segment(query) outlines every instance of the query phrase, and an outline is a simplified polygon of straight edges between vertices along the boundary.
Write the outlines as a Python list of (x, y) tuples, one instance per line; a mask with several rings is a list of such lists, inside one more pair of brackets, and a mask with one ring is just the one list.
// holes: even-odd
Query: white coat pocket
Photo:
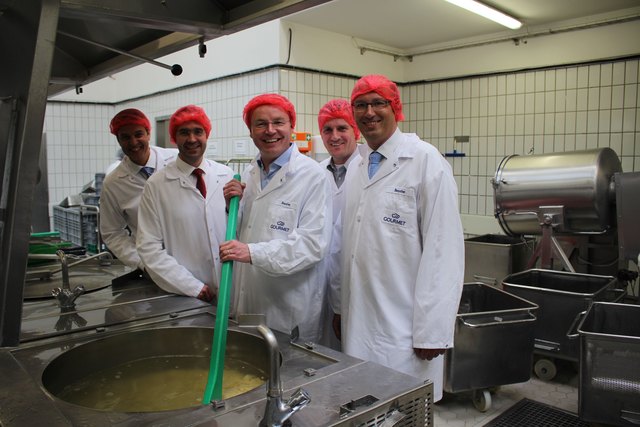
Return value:
[(385, 226), (387, 230), (392, 230), (395, 232), (412, 232), (416, 230), (416, 205), (415, 192), (414, 188), (409, 187), (387, 186), (381, 195), (381, 203), (380, 220)]
[(267, 219), (266, 224), (270, 232), (275, 235), (281, 235), (285, 236), (291, 233), (297, 227), (297, 205), (298, 204), (286, 201), (278, 201), (269, 204), (268, 210), (265, 214)]

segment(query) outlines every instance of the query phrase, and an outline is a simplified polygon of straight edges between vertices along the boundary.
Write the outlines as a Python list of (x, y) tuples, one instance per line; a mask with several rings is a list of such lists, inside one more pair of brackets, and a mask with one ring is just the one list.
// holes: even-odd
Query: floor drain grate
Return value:
[(486, 427), (589, 427), (589, 424), (579, 419), (576, 415), (564, 410), (542, 403), (527, 399), (522, 399), (500, 415), (483, 426)]

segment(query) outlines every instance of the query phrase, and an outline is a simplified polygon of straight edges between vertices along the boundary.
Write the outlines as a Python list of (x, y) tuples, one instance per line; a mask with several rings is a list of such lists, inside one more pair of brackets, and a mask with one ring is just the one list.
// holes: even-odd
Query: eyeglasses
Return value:
[(177, 131), (177, 135), (183, 137), (188, 137), (192, 134), (197, 137), (200, 137), (206, 134), (203, 128), (196, 128), (190, 129), (186, 128), (182, 128)]
[(275, 120), (273, 121), (258, 121), (253, 124), (253, 127), (260, 130), (265, 130), (269, 127), (270, 123), (273, 127), (273, 128), (278, 129), (282, 128), (288, 124), (289, 124), (289, 122), (284, 120)]
[(375, 100), (369, 103), (365, 102), (353, 102), (352, 106), (355, 112), (363, 112), (367, 111), (368, 107), (371, 106), (374, 110), (378, 111), (382, 110), (390, 105), (390, 101), (386, 100)]

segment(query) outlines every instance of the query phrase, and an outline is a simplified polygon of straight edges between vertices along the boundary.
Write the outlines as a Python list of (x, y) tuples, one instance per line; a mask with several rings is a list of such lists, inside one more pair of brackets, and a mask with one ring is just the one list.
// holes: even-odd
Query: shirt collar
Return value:
[(354, 158), (358, 156), (358, 151), (357, 146), (356, 148), (344, 164), (337, 167), (336, 166), (333, 158), (331, 156), (329, 163), (327, 164), (327, 168), (332, 171), (336, 171), (339, 167), (343, 167), (348, 168), (350, 163), (352, 162)]
[[(191, 175), (196, 168), (196, 167), (193, 166), (187, 163), (177, 156), (175, 161), (178, 169), (181, 172), (185, 175)], [(206, 164), (205, 159), (202, 159), (202, 161), (198, 167), (206, 172), (207, 172), (207, 169), (205, 165)]]
[[(291, 143), (288, 148), (288, 149), (284, 151), (281, 155), (272, 162), (269, 167), (271, 172), (273, 166), (277, 166), (277, 170), (282, 167), (289, 162), (292, 154), (293, 148), (293, 144)], [(262, 159), (258, 157), (257, 162), (261, 170), (264, 170), (263, 165)]]
[(144, 166), (149, 167), (151, 167), (155, 169), (158, 169), (157, 164), (157, 156), (154, 150), (150, 148), (150, 155), (148, 160)]
[(402, 133), (397, 126), (396, 129), (392, 135), (376, 150), (372, 150), (367, 144), (366, 158), (369, 158), (369, 155), (374, 151), (376, 151), (383, 155), (386, 159), (390, 158), (402, 140)]

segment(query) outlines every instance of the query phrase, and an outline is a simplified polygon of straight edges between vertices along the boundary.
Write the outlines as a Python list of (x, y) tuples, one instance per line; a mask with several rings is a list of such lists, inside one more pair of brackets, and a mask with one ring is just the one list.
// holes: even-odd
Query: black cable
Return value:
[(288, 56), (285, 65), (288, 65), (290, 60), (292, 45), (292, 31), (290, 27), (289, 30), (289, 39)]

